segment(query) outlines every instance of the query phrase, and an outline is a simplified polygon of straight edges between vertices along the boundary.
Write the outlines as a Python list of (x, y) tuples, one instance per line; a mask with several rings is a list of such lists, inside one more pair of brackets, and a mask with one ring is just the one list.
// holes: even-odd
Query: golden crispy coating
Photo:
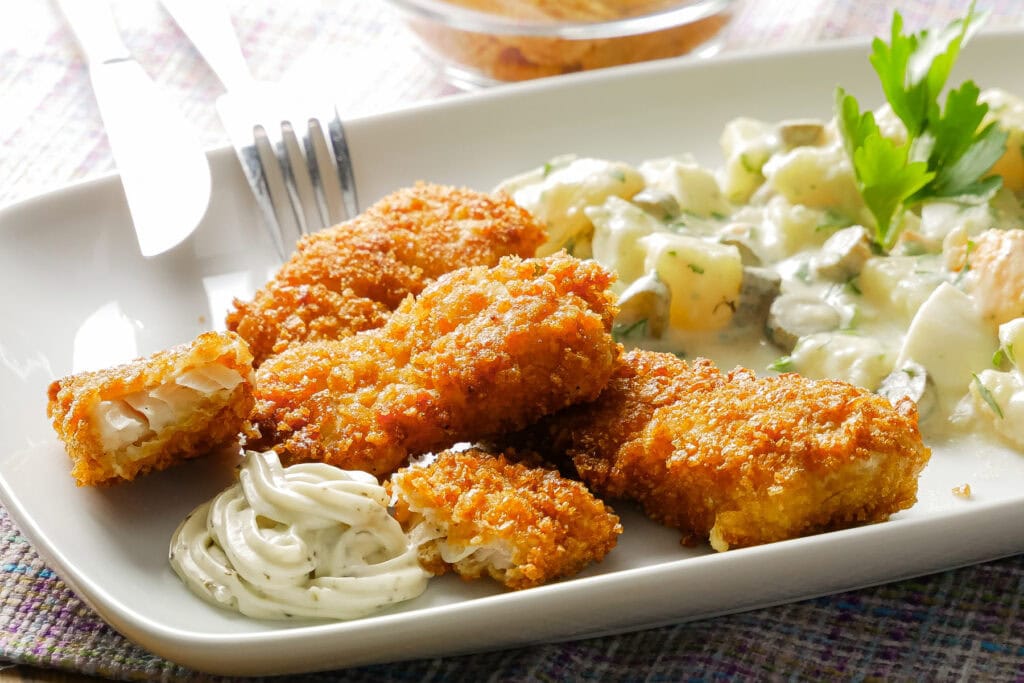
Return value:
[(485, 573), (514, 590), (533, 587), (558, 578), (574, 575), (593, 562), (600, 561), (613, 548), (622, 529), (617, 516), (580, 483), (562, 477), (557, 471), (528, 467), (474, 448), (461, 452), (443, 451), (431, 464), (401, 469), (392, 476), (389, 488), (396, 498), (395, 515), (419, 547), (420, 563), (435, 575), (452, 569), (464, 579), (481, 578)]
[(463, 189), (421, 183), (383, 198), (356, 219), (301, 238), (295, 254), (249, 303), (237, 299), (227, 317), (227, 326), (247, 340), (259, 366), (265, 358), (298, 342), (337, 338), (381, 326), (388, 315), (408, 294), (418, 294), (428, 282), (451, 270), (468, 265), (495, 265), (503, 255), (532, 256), (545, 238), (543, 229), (528, 213), (503, 194), (490, 195)]
[(440, 278), (416, 297), (407, 298), (381, 328), (334, 341), (297, 345), (266, 361), (256, 374), (256, 405), (251, 420), (252, 448), (275, 448), (286, 463), (318, 459), (341, 467), (386, 475), (404, 463), (408, 455), (427, 452), (525, 427), (530, 422), (574, 403), (595, 399), (611, 374), (621, 348), (609, 335), (615, 309), (609, 287), (614, 276), (595, 262), (577, 260), (562, 253), (541, 259), (503, 258), (496, 268), (476, 267), (461, 269)]
[(893, 408), (887, 400), (843, 382), (807, 379), (794, 374), (760, 378), (742, 367), (725, 374), (704, 358), (691, 364), (664, 353), (630, 351), (597, 401), (561, 412), (514, 439), (567, 456), (581, 479), (602, 497), (636, 499), (652, 519), (684, 531), (684, 543), (709, 538), (715, 550), (747, 546), (882, 520), (916, 502), (917, 478), (931, 456), (918, 431), (916, 406), (906, 399)]
[(130, 480), (151, 470), (161, 470), (180, 461), (205, 454), (237, 437), (252, 406), (252, 357), (243, 339), (233, 333), (208, 332), (188, 343), (113, 368), (76, 374), (53, 382), (49, 387), (47, 412), (74, 465), (72, 473), (79, 485), (102, 485)]

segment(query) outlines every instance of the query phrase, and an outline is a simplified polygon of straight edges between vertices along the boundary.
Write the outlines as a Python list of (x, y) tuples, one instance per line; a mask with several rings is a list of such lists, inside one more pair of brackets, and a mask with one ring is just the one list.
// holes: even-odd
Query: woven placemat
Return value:
[[(711, 681), (738, 678), (772, 678), (792, 680), (832, 679), (906, 681), (1016, 680), (1024, 677), (1024, 555), (995, 562), (783, 606), (615, 636), (466, 656), (418, 660), (288, 678), (307, 682), (343, 679), (352, 683), (397, 681), (504, 680), (558, 681), (581, 680)], [(4, 512), (0, 511), (0, 622), (0, 653), (11, 661), (78, 672), (120, 680), (199, 681), (245, 680), (205, 675), (174, 664), (138, 648), (109, 627), (49, 570)]]

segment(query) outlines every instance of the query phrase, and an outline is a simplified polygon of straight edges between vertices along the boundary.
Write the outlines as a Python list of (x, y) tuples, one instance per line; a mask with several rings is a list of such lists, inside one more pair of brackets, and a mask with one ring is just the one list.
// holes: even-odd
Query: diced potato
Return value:
[(579, 158), (566, 156), (554, 159), (546, 165), (505, 181), (497, 188), (509, 193), (516, 202), (531, 212), (548, 230), (548, 241), (538, 249), (537, 256), (549, 255), (578, 241), (589, 240), (592, 225), (584, 210), (589, 206), (600, 205), (609, 195), (628, 199), (644, 187), (644, 181), (639, 172), (628, 164), (591, 158)]
[(758, 120), (740, 117), (727, 123), (720, 138), (720, 144), (726, 160), (722, 180), (722, 189), (726, 197), (733, 202), (741, 203), (749, 200), (751, 196), (763, 183), (762, 167), (776, 150), (779, 143), (774, 126)]
[(853, 218), (858, 218), (863, 207), (863, 203), (857, 188), (851, 165), (841, 144), (837, 143), (821, 147), (797, 147), (785, 153), (774, 156), (763, 166), (763, 172), (770, 188), (784, 197), (791, 203), (821, 209), (835, 209)]
[(830, 231), (819, 229), (828, 220), (824, 211), (790, 203), (783, 197), (776, 196), (769, 199), (764, 212), (764, 244), (778, 253), (777, 257), (787, 256), (811, 247), (819, 246), (829, 237)]
[(648, 186), (663, 190), (674, 196), (680, 209), (684, 212), (705, 218), (729, 213), (732, 209), (723, 194), (714, 175), (694, 161), (669, 158), (644, 162), (639, 168)]
[(640, 238), (657, 231), (661, 228), (660, 223), (645, 211), (620, 197), (611, 196), (598, 206), (589, 207), (584, 211), (594, 226), (591, 249), (594, 260), (618, 273), (618, 279), (615, 286), (619, 292), (645, 273), (644, 265), (646, 254), (639, 242)]
[(742, 282), (742, 265), (739, 251), (735, 247), (684, 235), (665, 233), (654, 233), (639, 240), (646, 253), (645, 270), (656, 274), (668, 287), (671, 293), (670, 326), (684, 330), (713, 330), (722, 328), (729, 323), (736, 308)]
[[(1022, 367), (1021, 361), (1024, 361), (1024, 318), (1017, 318), (999, 326), (998, 335), (1001, 350), (1003, 354), (1013, 365), (1019, 369)], [(1022, 355), (1018, 359), (1018, 353)]]
[(896, 256), (870, 258), (863, 267), (857, 281), (859, 288), (866, 300), (904, 325), (908, 324), (924, 302), (943, 280), (938, 261), (930, 257)]
[(977, 379), (970, 382), (968, 398), (957, 409), (959, 419), (963, 419), (965, 409), (974, 420), (982, 421), (1018, 448), (1024, 449), (1024, 378), (1018, 370), (1003, 372), (990, 369), (986, 369), (977, 374)]
[(806, 336), (800, 339), (790, 356), (795, 370), (808, 377), (839, 379), (872, 390), (876, 389), (884, 378), (891, 372), (894, 366), (894, 349), (881, 346), (878, 339), (839, 332), (823, 332)]
[(982, 93), (980, 99), (989, 105), (990, 109), (983, 125), (995, 120), (1008, 134), (1005, 152), (993, 167), (991, 173), (1002, 176), (1004, 185), (1017, 192), (1024, 191), (1024, 101), (1002, 90), (992, 89)]

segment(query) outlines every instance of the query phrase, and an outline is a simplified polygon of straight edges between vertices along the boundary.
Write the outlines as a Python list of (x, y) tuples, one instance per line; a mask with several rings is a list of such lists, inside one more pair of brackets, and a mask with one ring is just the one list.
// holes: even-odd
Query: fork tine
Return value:
[(335, 105), (329, 105), (328, 116), (324, 118), (328, 122), (327, 126), (328, 138), (330, 142), (328, 149), (333, 157), (334, 164), (342, 194), (347, 218), (354, 218), (359, 212), (359, 206), (352, 161), (340, 116)]
[(294, 182), (295, 194), (299, 199), (298, 209), (303, 219), (300, 229), (304, 235), (328, 226), (318, 204), (317, 189), (319, 179), (313, 176), (319, 174), (315, 166), (315, 158), (311, 164), (306, 153), (309, 136), (307, 131), (294, 123), (295, 119), (285, 119), (281, 124), (283, 140)]
[(283, 240), (282, 230), (276, 213), (271, 195), (270, 183), (265, 172), (265, 165), (260, 157), (259, 144), (260, 138), (266, 138), (261, 126), (254, 127), (251, 143), (236, 145), (236, 153), (249, 184), (253, 190), (256, 201), (267, 223), (274, 246), (282, 259), (287, 259), (287, 250)]
[(264, 223), (273, 245), (282, 261), (290, 257), (291, 244), (286, 242), (278, 206), (288, 203), (280, 201), (283, 191), (279, 168), (275, 161), (272, 146), (265, 126), (258, 120), (254, 121), (251, 113), (256, 107), (257, 100), (251, 96), (223, 96), (217, 99), (217, 109), (234, 148), (244, 174), (264, 218)]
[(290, 216), (294, 221), (296, 234), (291, 236), (281, 235), (287, 244), (293, 244), (302, 234), (306, 234), (308, 230), (300, 196), (296, 182), (294, 168), (286, 139), (291, 127), (286, 121), (275, 126), (271, 126), (266, 130), (268, 139), (281, 172), (288, 200), (290, 210)]
[(274, 246), (283, 260), (289, 258), (296, 242), (302, 235), (340, 222), (358, 214), (358, 204), (350, 156), (341, 121), (335, 105), (321, 111), (303, 102), (300, 111), (313, 113), (309, 116), (290, 118), (279, 106), (268, 101), (269, 90), (259, 89), (236, 96), (224, 96), (218, 100), (218, 108), (267, 224)]
[[(312, 186), (315, 205), (320, 217), (322, 228), (338, 222), (330, 209), (330, 199), (327, 194), (331, 181), (336, 180), (332, 177), (326, 179), (321, 171), (322, 154), (319, 148), (326, 144), (323, 131), (317, 118), (310, 118), (306, 120), (305, 133), (303, 141), (305, 149), (305, 158)], [(325, 172), (331, 169), (324, 168)]]

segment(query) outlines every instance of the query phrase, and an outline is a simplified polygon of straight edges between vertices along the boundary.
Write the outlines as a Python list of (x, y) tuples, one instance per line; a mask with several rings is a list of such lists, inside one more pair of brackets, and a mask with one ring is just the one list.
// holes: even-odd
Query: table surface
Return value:
[[(500, 652), (366, 667), (345, 672), (346, 681), (419, 680), (703, 679), (726, 677), (900, 679), (1024, 678), (1024, 555), (968, 568), (778, 607), (623, 635)], [(370, 114), (458, 92), (423, 56), (389, 9), (372, 0), (297, 0), (286, 2), (228, 0), (227, 4), (251, 69), (258, 79), (291, 81), (331, 92), (346, 116)], [(0, 206), (114, 169), (84, 63), (70, 34), (50, 2), (19, 3), (16, 20), (0, 23)], [(33, 680), (33, 667), (125, 680), (226, 680), (192, 672), (137, 648), (106, 625), (50, 571), (0, 508), (0, 659), (18, 664), (17, 680)], [(739, 0), (733, 20), (722, 35), (724, 51), (766, 46), (810, 45), (840, 38), (884, 34), (894, 8), (899, 8), (910, 27), (942, 24), (966, 10), (967, 0), (907, 0), (899, 4), (877, 0)], [(206, 147), (222, 146), (228, 140), (215, 114), (214, 101), (222, 91), (218, 81), (156, 1), (112, 2), (116, 18), (130, 51), (197, 128)], [(993, 13), (992, 25), (1024, 25), (1024, 4), (1017, 0), (978, 1), (978, 6)], [(303, 680), (330, 680), (324, 673)]]

